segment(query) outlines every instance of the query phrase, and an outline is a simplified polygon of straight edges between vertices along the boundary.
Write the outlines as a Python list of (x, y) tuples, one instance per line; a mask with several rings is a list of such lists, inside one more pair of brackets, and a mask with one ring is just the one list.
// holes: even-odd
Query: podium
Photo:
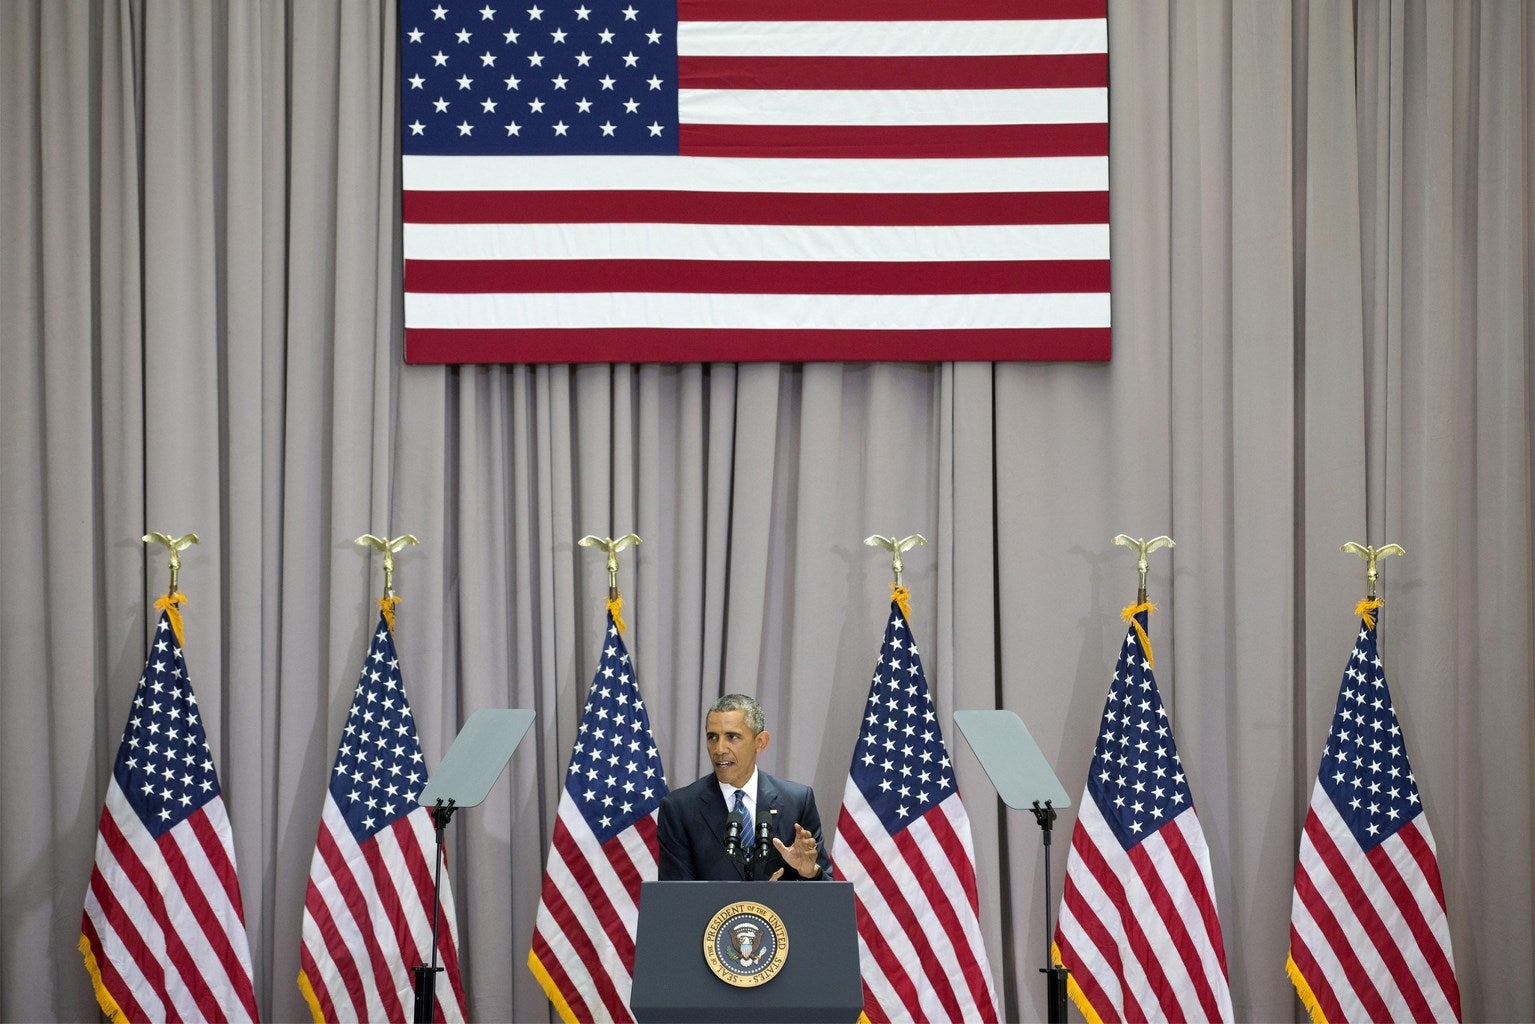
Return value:
[[(642, 883), (630, 1007), (640, 1024), (665, 1021), (686, 1022), (750, 1021), (754, 1024), (855, 1021), (864, 1009), (852, 884), (848, 882), (659, 881)], [(780, 940), (788, 949), (775, 967)], [(723, 980), (717, 968), (736, 980)]]

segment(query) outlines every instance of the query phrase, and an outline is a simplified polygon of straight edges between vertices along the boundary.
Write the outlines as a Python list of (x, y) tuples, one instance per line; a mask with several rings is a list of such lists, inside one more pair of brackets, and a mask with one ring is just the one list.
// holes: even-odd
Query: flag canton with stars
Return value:
[(220, 794), (220, 786), (184, 658), (166, 613), (161, 612), (152, 649), (135, 693), (132, 710), (114, 766), (116, 780), (147, 830), (156, 839)]
[(471, 4), (449, 0), (400, 0), (400, 99), (403, 153), (414, 155), (627, 154), (676, 154), (678, 121), (676, 14), (675, 0), (523, 0), (516, 4), (486, 0)]
[(417, 807), (417, 799), (428, 778), (410, 707), (405, 694), (392, 635), (382, 614), (361, 671), (343, 731), (330, 780), (330, 792), (359, 845)]
[(668, 790), (661, 761), (622, 636), (609, 613), (606, 642), (582, 714), (566, 777), (566, 790), (601, 844), (657, 810)]
[[(1106, 701), (1088, 780), (1088, 789), (1122, 846), (1128, 851), (1192, 805), (1192, 798), (1155, 679), (1133, 626), (1126, 633)], [(1147, 612), (1136, 615), (1143, 630), (1147, 624)]]
[(1422, 812), (1420, 797), (1377, 648), (1376, 631), (1361, 624), (1354, 649), (1344, 672), (1336, 708), (1319, 771), (1320, 783), (1363, 849), (1370, 850)]
[(956, 781), (928, 689), (918, 649), (898, 605), (894, 601), (874, 673), (850, 773), (851, 778), (888, 831), (896, 834), (956, 790)]

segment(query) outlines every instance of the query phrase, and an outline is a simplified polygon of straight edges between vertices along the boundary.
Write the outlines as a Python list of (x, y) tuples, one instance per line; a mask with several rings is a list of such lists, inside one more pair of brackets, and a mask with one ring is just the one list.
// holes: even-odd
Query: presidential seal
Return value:
[(739, 902), (725, 906), (709, 921), (703, 937), (704, 957), (714, 974), (729, 984), (740, 987), (753, 987), (766, 983), (778, 975), (787, 959), (789, 944), (787, 930), (781, 918), (768, 907), (754, 902)]

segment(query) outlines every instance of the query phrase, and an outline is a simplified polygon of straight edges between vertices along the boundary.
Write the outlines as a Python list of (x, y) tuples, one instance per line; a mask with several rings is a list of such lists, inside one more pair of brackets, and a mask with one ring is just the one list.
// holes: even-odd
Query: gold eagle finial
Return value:
[(1139, 580), (1138, 591), (1138, 603), (1146, 603), (1148, 564), (1148, 554), (1163, 548), (1172, 548), (1176, 546), (1174, 541), (1165, 534), (1146, 540), (1123, 534), (1113, 537), (1113, 544), (1130, 547), (1138, 553), (1137, 567)]
[(892, 553), (892, 567), (895, 585), (901, 586), (904, 567), (902, 556), (903, 552), (917, 546), (923, 546), (928, 543), (927, 539), (918, 533), (900, 539), (879, 535), (872, 535), (864, 539), (865, 546), (880, 547)]
[(170, 578), (168, 594), (173, 595), (177, 593), (179, 584), (180, 552), (190, 545), (200, 543), (197, 533), (189, 533), (176, 537), (160, 532), (151, 532), (142, 536), (142, 541), (146, 543), (152, 542), (161, 544), (169, 550), (170, 556), (169, 560)]
[(637, 546), (643, 542), (637, 534), (629, 533), (617, 538), (601, 537), (594, 535), (586, 535), (579, 539), (578, 545), (585, 547), (597, 547), (606, 553), (606, 566), (609, 577), (609, 599), (617, 598), (618, 592), (617, 576), (619, 567), (616, 555), (632, 544)]
[(1376, 598), (1376, 585), (1379, 577), (1378, 559), (1394, 555), (1406, 555), (1405, 551), (1399, 544), (1391, 543), (1376, 547), (1366, 546), (1353, 541), (1342, 544), (1341, 550), (1346, 553), (1352, 553), (1367, 561), (1367, 571), (1368, 599), (1372, 600)]
[(354, 543), (360, 546), (369, 546), (383, 553), (384, 589), (384, 596), (388, 598), (394, 595), (393, 581), (394, 565), (394, 554), (407, 546), (417, 546), (420, 542), (414, 535), (406, 534), (391, 538), (379, 537), (369, 533), (356, 538)]

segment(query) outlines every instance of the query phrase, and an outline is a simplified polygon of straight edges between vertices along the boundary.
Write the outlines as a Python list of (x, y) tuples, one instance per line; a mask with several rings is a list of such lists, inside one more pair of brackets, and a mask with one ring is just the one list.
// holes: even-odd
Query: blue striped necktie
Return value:
[(755, 838), (753, 826), (747, 815), (744, 790), (738, 789), (734, 796), (734, 810), (742, 815), (742, 835), (741, 844), (744, 849), (749, 849), (753, 846)]

